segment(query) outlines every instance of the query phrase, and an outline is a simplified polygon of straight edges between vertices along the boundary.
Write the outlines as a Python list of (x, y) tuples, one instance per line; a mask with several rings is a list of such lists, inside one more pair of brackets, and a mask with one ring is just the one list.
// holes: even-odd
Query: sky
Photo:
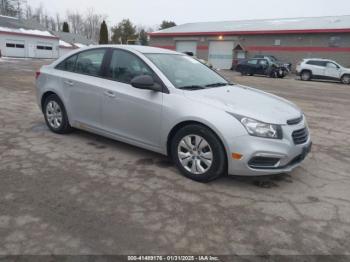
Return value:
[(253, 19), (276, 18), (307, 17), (334, 15), (350, 15), (350, 0), (208, 0), (113, 0), (59, 0), (55, 1), (51, 0), (27, 0), (28, 4), (37, 7), (41, 2), (50, 15), (57, 12), (64, 16), (67, 10), (73, 11), (77, 10), (82, 13), (89, 8), (94, 8), (97, 13), (103, 14), (108, 16), (108, 21), (112, 26), (125, 18), (129, 18), (134, 24), (154, 27), (160, 24), (162, 20), (169, 20), (174, 21), (178, 24), (193, 22), (236, 20)]

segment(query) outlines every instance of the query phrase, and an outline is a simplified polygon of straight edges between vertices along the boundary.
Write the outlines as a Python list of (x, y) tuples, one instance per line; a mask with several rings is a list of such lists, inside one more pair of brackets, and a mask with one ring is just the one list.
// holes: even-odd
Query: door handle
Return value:
[(70, 86), (73, 86), (74, 84), (74, 82), (69, 80), (65, 80), (67, 81), (64, 81), (64, 83)]
[(115, 93), (111, 91), (105, 91), (104, 94), (109, 97), (114, 98), (115, 97)]

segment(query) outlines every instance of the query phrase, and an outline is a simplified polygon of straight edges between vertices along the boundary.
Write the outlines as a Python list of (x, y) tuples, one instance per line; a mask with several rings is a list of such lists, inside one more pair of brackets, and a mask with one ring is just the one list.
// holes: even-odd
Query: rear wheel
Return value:
[(306, 81), (307, 81), (311, 80), (311, 76), (312, 76), (310, 71), (302, 71), (301, 76), (301, 80)]
[(199, 182), (208, 182), (218, 178), (226, 171), (226, 154), (221, 142), (217, 136), (209, 129), (202, 125), (192, 124), (184, 127), (177, 132), (174, 137), (171, 144), (171, 151), (173, 159), (178, 168), (186, 177)]
[(341, 82), (344, 84), (350, 84), (350, 75), (343, 75), (341, 79)]
[(63, 134), (68, 133), (72, 131), (72, 128), (69, 123), (66, 111), (62, 102), (58, 96), (54, 94), (52, 94), (45, 99), (44, 106), (44, 114), (46, 123), (50, 130), (54, 132), (54, 133)]

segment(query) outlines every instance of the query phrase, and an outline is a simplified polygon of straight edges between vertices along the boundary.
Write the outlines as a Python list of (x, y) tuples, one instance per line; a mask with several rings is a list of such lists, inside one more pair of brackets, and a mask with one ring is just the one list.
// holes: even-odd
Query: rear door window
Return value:
[(312, 65), (318, 66), (325, 67), (327, 63), (327, 61), (312, 60), (311, 60), (307, 62), (307, 64)]
[(106, 49), (92, 49), (94, 50), (90, 50), (79, 53), (76, 61), (75, 70), (76, 73), (88, 75), (93, 76), (101, 76), (102, 72), (101, 71), (104, 58), (106, 51)]
[(258, 64), (258, 60), (256, 59), (252, 59), (254, 60), (248, 60), (248, 62), (246, 63), (253, 65), (257, 65)]

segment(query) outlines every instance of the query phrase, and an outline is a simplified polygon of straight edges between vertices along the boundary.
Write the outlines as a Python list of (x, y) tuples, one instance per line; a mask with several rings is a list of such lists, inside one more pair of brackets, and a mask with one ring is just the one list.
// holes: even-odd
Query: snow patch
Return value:
[(82, 48), (86, 47), (86, 45), (79, 43), (74, 43), (74, 45), (80, 48)]
[(74, 47), (70, 44), (62, 40), (59, 40), (59, 45), (65, 47), (71, 48)]
[(0, 15), (0, 17), (8, 18), (16, 20), (19, 20), (17, 19), (19, 18), (10, 16)]
[(4, 27), (0, 27), (0, 31), (6, 32), (17, 33), (33, 35), (41, 36), (54, 37), (56, 37), (50, 33), (51, 32), (45, 31), (35, 30), (19, 28), (19, 29), (10, 28)]

